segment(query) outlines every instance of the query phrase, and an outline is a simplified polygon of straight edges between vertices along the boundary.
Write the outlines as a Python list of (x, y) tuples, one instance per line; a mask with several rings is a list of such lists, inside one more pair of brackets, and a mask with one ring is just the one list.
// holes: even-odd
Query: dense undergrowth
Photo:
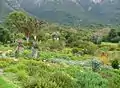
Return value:
[(47, 62), (38, 61), (34, 60), (30, 60), (20, 59), (19, 61), (15, 63), (10, 63), (12, 64), (8, 65), (9, 62), (4, 60), (4, 61), (0, 63), (6, 63), (6, 67), (4, 69), (4, 75), (7, 79), (11, 80), (14, 84), (18, 85), (22, 88), (119, 88), (119, 84), (120, 72), (119, 70), (101, 69), (101, 71), (97, 72), (92, 72), (92, 70), (83, 69), (82, 67), (78, 66), (71, 66), (64, 63), (59, 64)]
[[(45, 22), (29, 16), (25, 13), (20, 11), (17, 11), (10, 13), (2, 24), (0, 24), (0, 68), (5, 72), (1, 75), (10, 81), (5, 81), (0, 78), (0, 88), (1, 88), (1, 84), (5, 83), (6, 88), (8, 88), (6, 83), (9, 82), (18, 86), (18, 88), (120, 88), (120, 72), (119, 68), (120, 58), (119, 60), (120, 52), (120, 33), (118, 29), (119, 28), (113, 29), (110, 26), (104, 28), (100, 27), (96, 28), (95, 26), (91, 26), (88, 28), (78, 27), (62, 26), (57, 24), (49, 23)], [(90, 63), (94, 60), (100, 62), (99, 65), (97, 62), (93, 67), (93, 63)], [(90, 62), (89, 64), (85, 62)], [(11, 87), (14, 88), (16, 87)]]
[(16, 86), (10, 83), (9, 83), (6, 81), (4, 79), (1, 75), (0, 78), (0, 88), (18, 88)]
[[(16, 80), (18, 84), (16, 84), (24, 88), (89, 88), (107, 88), (108, 83), (109, 82), (97, 73), (93, 73), (95, 72), (85, 70), (78, 66), (71, 66), (64, 64), (57, 64), (51, 63), (32, 60), (20, 60), (19, 62), (12, 64), (4, 69), (5, 73), (4, 75), (10, 80)], [(11, 76), (7, 74), (13, 74), (12, 77), (8, 77)]]

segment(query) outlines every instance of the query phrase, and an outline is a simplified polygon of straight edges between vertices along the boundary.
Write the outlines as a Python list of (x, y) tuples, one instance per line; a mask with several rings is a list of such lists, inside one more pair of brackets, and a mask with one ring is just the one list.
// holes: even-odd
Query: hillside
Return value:
[(0, 0), (0, 19), (6, 15), (9, 14), (7, 13), (11, 11), (11, 9), (10, 8), (5, 1), (6, 0)]
[[(3, 3), (2, 6), (2, 8), (5, 8), (7, 4), (8, 6), (9, 4), (9, 8), (8, 9), (14, 8), (15, 9), (23, 9), (28, 12), (42, 19), (46, 19), (45, 20), (68, 24), (73, 24), (95, 23), (100, 23), (111, 24), (118, 23), (120, 22), (119, 17), (120, 19), (120, 10), (119, 6), (120, 2), (119, 0), (4, 0), (1, 1)], [(1, 9), (0, 11), (2, 11)], [(6, 11), (5, 9), (4, 11)]]
[(7, 17), (1, 25), (0, 23), (0, 88), (119, 88), (120, 86), (120, 58), (119, 60), (120, 54), (120, 31), (118, 31), (120, 28), (119, 26), (115, 27), (97, 26), (81, 27), (79, 26), (75, 27), (50, 23), (45, 21), (39, 20), (32, 16), (29, 16), (26, 12), (20, 11), (12, 11)]

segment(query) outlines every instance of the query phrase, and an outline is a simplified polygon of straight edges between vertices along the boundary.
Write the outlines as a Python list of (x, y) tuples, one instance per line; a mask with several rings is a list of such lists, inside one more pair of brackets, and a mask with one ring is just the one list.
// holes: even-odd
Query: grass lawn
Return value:
[(17, 88), (11, 84), (7, 83), (0, 75), (0, 88)]

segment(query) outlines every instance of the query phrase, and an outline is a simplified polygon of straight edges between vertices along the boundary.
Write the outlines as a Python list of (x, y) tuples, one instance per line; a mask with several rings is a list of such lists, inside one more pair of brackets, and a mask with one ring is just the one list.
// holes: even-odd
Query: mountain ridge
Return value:
[(76, 24), (87, 23), (97, 23), (95, 22), (109, 24), (118, 23), (120, 22), (119, 17), (120, 19), (119, 13), (120, 15), (120, 5), (119, 7), (120, 1), (118, 0), (5, 0), (4, 3), (6, 3), (9, 7), (11, 9), (23, 9), (27, 12), (36, 16), (42, 19), (45, 19), (50, 21), (54, 21), (60, 23)]

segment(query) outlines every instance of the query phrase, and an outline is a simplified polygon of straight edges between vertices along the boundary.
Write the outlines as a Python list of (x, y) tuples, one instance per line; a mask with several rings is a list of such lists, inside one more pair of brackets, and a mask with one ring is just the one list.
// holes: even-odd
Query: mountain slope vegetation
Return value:
[[(56, 0), (21, 0), (3, 0), (1, 2), (5, 4), (2, 4), (3, 9), (5, 7), (3, 6), (9, 5), (9, 8), (16, 9), (23, 9), (33, 15), (38, 17), (39, 18), (45, 19), (49, 21), (54, 21), (60, 23), (74, 24), (91, 23), (96, 23), (115, 24), (120, 22), (120, 10), (119, 6), (120, 2), (119, 0)], [(0, 11), (2, 11), (1, 9)], [(6, 11), (5, 9), (4, 11)]]

